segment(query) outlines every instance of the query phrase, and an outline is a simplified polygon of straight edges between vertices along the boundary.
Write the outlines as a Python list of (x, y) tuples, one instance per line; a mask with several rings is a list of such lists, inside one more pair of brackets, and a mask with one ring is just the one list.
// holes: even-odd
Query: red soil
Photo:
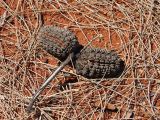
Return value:
[[(0, 2), (0, 17), (7, 11), (7, 16), (5, 22), (0, 29), (0, 62), (3, 69), (1, 69), (0, 73), (3, 77), (4, 83), (0, 83), (1, 94), (5, 96), (7, 100), (2, 102), (0, 108), (2, 108), (0, 112), (1, 119), (12, 119), (12, 117), (19, 119), (35, 119), (35, 117), (44, 116), (47, 114), (54, 119), (60, 118), (65, 119), (73, 118), (73, 116), (77, 116), (77, 119), (124, 119), (124, 118), (143, 119), (157, 118), (159, 116), (160, 108), (160, 95), (158, 90), (157, 81), (160, 77), (160, 68), (159, 70), (155, 67), (142, 67), (145, 61), (145, 60), (149, 63), (153, 62), (152, 59), (157, 52), (159, 47), (153, 38), (151, 42), (145, 36), (142, 41), (138, 41), (139, 38), (136, 32), (131, 32), (131, 30), (140, 29), (141, 23), (133, 20), (135, 26), (133, 26), (131, 21), (129, 21), (125, 13), (122, 12), (118, 7), (118, 5), (123, 5), (127, 8), (130, 9), (134, 7), (135, 3), (128, 0), (118, 0), (105, 6), (106, 5), (96, 3), (97, 0), (89, 1), (82, 4), (74, 0), (69, 0), (68, 3), (55, 1), (49, 2), (46, 0), (42, 3), (36, 1), (6, 0)], [(31, 97), (33, 93), (52, 72), (49, 69), (57, 66), (58, 60), (53, 57), (40, 48), (36, 39), (37, 32), (42, 25), (56, 25), (60, 27), (64, 27), (69, 29), (75, 33), (80, 43), (87, 46), (89, 42), (91, 42), (90, 46), (108, 49), (115, 49), (126, 63), (126, 70), (119, 82), (115, 79), (107, 81), (102, 81), (99, 86), (85, 80), (84, 78), (80, 77), (77, 83), (72, 84), (72, 89), (67, 90), (61, 91), (59, 90), (58, 86), (68, 81), (76, 79), (78, 78), (73, 75), (65, 78), (63, 73), (57, 74), (57, 79), (53, 81), (49, 87), (43, 92), (44, 98), (40, 97), (39, 102), (37, 102), (37, 112), (27, 115), (25, 110), (26, 106), (27, 97)], [(74, 69), (67, 67), (63, 70), (74, 74)], [(157, 54), (157, 58), (154, 64), (160, 64), (160, 59)], [(51, 107), (47, 112), (43, 112), (42, 108), (48, 109), (46, 107)], [(140, 17), (138, 13), (132, 16), (136, 19)], [(57, 93), (61, 94), (58, 96), (53, 97), (50, 96)], [(148, 49), (151, 49), (150, 52), (153, 56), (149, 56)], [(107, 112), (102, 112), (101, 109), (107, 109)], [(154, 79), (154, 81), (150, 81), (149, 77)], [(10, 106), (10, 108), (6, 108), (6, 104)], [(141, 56), (144, 51), (145, 57)], [(152, 100), (154, 104), (150, 104)], [(118, 112), (113, 110), (118, 109)]]

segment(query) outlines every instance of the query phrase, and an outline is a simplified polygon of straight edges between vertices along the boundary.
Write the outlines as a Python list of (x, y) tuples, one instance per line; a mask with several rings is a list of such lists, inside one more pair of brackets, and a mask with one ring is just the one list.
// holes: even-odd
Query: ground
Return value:
[[(58, 0), (0, 0), (0, 85), (0, 116), (2, 120), (8, 120), (12, 119), (19, 120), (25, 119), (29, 120), (42, 119), (46, 120), (57, 119), (63, 120), (74, 119), (89, 119), (93, 120), (118, 119), (156, 120), (160, 119), (160, 49), (160, 9), (159, 7), (160, 1), (156, 0), (133, 0), (135, 1), (127, 0)], [(77, 37), (79, 42), (85, 46), (96, 48), (102, 48), (108, 50), (115, 50), (124, 61), (126, 66), (124, 71), (119, 78), (105, 79), (101, 79), (100, 81), (90, 80), (75, 74), (75, 69), (67, 66), (57, 76), (41, 95), (34, 106), (35, 110), (31, 113), (26, 113), (26, 108), (32, 96), (42, 83), (53, 72), (53, 68), (57, 67), (59, 61), (41, 48), (37, 39), (36, 38), (40, 28), (45, 25), (53, 25), (68, 29), (74, 33)]]

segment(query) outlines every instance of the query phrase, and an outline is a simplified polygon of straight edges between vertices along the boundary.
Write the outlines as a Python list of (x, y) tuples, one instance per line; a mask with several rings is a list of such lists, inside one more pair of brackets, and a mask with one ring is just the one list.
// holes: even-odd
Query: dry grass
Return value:
[[(0, 116), (2, 120), (8, 120), (13, 119), (17, 120), (26, 119), (40, 119), (44, 120), (59, 119), (116, 119), (159, 119), (160, 114), (160, 34), (160, 1), (156, 0), (107, 0), (52, 0), (23, 0), (1, 0), (0, 3), (0, 65)], [(70, 29), (75, 32), (80, 42), (84, 45), (88, 45), (94, 47), (102, 47), (108, 49), (116, 49), (119, 54), (126, 61), (126, 68), (121, 77), (107, 80), (102, 78), (99, 82), (92, 80), (88, 80), (80, 76), (76, 76), (73, 68), (67, 68), (63, 70), (39, 98), (35, 106), (36, 110), (32, 114), (27, 114), (25, 110), (32, 95), (47, 77), (52, 73), (52, 69), (56, 67), (57, 60), (38, 47), (38, 43), (35, 39), (40, 26), (51, 24)], [(78, 79), (78, 82), (69, 84), (69, 87), (63, 90), (59, 90), (59, 85), (64, 81), (71, 78), (67, 77), (68, 73), (71, 73), (74, 79)]]

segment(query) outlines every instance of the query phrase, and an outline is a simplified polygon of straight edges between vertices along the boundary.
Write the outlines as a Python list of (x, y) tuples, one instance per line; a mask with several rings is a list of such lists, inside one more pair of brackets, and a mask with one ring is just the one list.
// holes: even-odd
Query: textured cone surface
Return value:
[(100, 78), (104, 77), (105, 78), (109, 78), (118, 77), (123, 71), (125, 66), (124, 63), (114, 51), (107, 51), (103, 49), (101, 49), (95, 48), (97, 49), (89, 48), (85, 48), (87, 49), (83, 49), (77, 56), (77, 60), (75, 62), (75, 67), (77, 74), (81, 75), (87, 78), (92, 78), (92, 79), (96, 78)]
[(75, 35), (70, 31), (66, 29), (53, 26), (45, 26), (43, 27), (42, 27), (39, 33), (37, 38), (40, 42), (43, 48), (44, 49), (49, 53), (55, 57), (62, 61), (64, 61), (71, 52), (76, 52), (77, 48), (80, 46)]

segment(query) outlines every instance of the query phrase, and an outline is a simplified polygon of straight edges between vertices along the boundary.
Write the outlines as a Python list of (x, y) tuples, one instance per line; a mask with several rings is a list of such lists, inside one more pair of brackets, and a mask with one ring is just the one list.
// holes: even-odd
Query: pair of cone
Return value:
[(122, 73), (124, 68), (124, 63), (114, 51), (108, 51), (103, 49), (95, 48), (87, 48), (89, 47), (84, 48), (84, 46), (80, 45), (78, 41), (76, 36), (70, 31), (69, 30), (53, 26), (44, 26), (40, 31), (38, 36), (38, 40), (41, 42), (42, 47), (49, 53), (63, 62), (65, 60), (66, 60), (69, 55), (69, 54), (73, 53), (72, 62), (76, 71), (77, 75), (81, 75), (87, 78), (92, 78), (92, 79), (96, 78), (100, 78), (104, 77), (105, 78), (116, 77)]
[(108, 51), (104, 49), (94, 48), (90, 48), (86, 47), (86, 48), (80, 44), (79, 43), (76, 36), (70, 31), (69, 30), (53, 26), (46, 26), (42, 27), (39, 33), (37, 38), (40, 42), (40, 43), (44, 50), (45, 50), (52, 55), (57, 58), (62, 62), (61, 64), (54, 72), (43, 84), (37, 91), (33, 97), (27, 109), (30, 112), (33, 105), (36, 99), (45, 88), (65, 66), (65, 65), (70, 64), (68, 65), (73, 65), (78, 75), (81, 75), (87, 78), (93, 78), (91, 79), (100, 78), (106, 78), (117, 77), (123, 72), (124, 68), (124, 61), (122, 61), (118, 55), (113, 51)]

